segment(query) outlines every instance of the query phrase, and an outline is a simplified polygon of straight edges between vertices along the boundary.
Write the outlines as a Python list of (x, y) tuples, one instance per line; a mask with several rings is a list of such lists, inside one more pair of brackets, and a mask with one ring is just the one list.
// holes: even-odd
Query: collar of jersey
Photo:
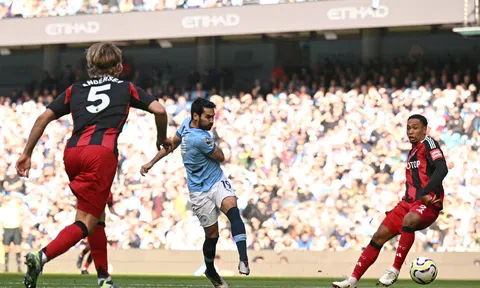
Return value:
[(426, 136), (422, 141), (417, 143), (417, 144), (412, 145), (412, 148), (416, 147), (420, 144), (421, 144), (425, 141), (428, 136)]
[(194, 119), (190, 120), (188, 124), (189, 128), (194, 129), (201, 130), (202, 131), (206, 131), (200, 128), (193, 127), (192, 128), (191, 123), (193, 120)]

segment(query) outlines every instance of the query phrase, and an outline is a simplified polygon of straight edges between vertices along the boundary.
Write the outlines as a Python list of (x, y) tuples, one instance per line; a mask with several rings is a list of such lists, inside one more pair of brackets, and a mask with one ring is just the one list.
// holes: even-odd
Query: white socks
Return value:
[(43, 251), (40, 252), (41, 256), (40, 254), (41, 258), (40, 256), (41, 260), (41, 264), (42, 266), (46, 264), (48, 261), (48, 259), (46, 255)]

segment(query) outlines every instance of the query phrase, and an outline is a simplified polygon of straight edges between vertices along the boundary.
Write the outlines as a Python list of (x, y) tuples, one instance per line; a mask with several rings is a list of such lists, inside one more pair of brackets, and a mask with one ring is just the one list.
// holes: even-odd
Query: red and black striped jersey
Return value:
[(136, 87), (130, 82), (120, 80), (110, 76), (99, 78), (95, 78), (82, 82), (74, 84), (56, 98), (47, 108), (52, 109), (58, 119), (59, 118), (71, 112), (73, 120), (73, 130), (71, 138), (68, 140), (66, 148), (91, 145), (100, 145), (109, 148), (118, 156), (117, 143), (118, 137), (122, 130), (129, 113), (130, 107), (148, 111), (148, 107), (156, 99), (140, 88)]
[[(432, 176), (436, 169), (437, 162), (443, 161), (445, 164), (445, 158), (443, 152), (440, 147), (439, 143), (432, 138), (427, 136), (423, 141), (413, 146), (408, 155), (406, 166), (406, 193), (402, 200), (409, 202), (413, 202), (421, 198), (425, 188), (430, 181)], [(444, 194), (444, 190), (441, 181), (443, 180), (443, 176), (437, 185), (433, 185), (433, 190), (428, 192), (434, 192), (438, 198), (443, 202)]]

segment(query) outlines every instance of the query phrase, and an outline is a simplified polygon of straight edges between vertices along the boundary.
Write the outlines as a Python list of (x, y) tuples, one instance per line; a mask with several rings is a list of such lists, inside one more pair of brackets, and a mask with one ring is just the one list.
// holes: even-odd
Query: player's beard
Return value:
[(211, 129), (213, 126), (213, 124), (206, 123), (202, 123), (200, 120), (199, 125), (199, 127), (203, 130), (207, 130), (207, 131), (211, 130)]

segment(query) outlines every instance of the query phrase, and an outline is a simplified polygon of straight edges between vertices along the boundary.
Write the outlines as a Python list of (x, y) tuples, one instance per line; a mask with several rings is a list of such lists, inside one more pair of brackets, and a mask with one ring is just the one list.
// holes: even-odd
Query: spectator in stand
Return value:
[(191, 94), (189, 99), (192, 103), (195, 99), (200, 98), (206, 98), (207, 96), (207, 92), (202, 88), (202, 84), (199, 82), (200, 83), (196, 83), (195, 88), (196, 89), (191, 92)]
[[(154, 11), (182, 9), (222, 7), (227, 6), (243, 6), (243, 0), (229, 0), (225, 1), (211, 0), (183, 0), (179, 1), (173, 0), (164, 0), (160, 1), (156, 0), (102, 0), (104, 1), (94, 0), (83, 1), (79, 0), (54, 0), (46, 2), (37, 2), (32, 0), (20, 1), (7, 0), (0, 3), (0, 18), (24, 17), (22, 18), (60, 16), (84, 14), (123, 13), (139, 11)], [(268, 4), (278, 4), (278, 1), (273, 2), (260, 0), (255, 2), (249, 2), (249, 4), (255, 4), (259, 5)], [(294, 2), (303, 2), (303, 0), (298, 0)]]

